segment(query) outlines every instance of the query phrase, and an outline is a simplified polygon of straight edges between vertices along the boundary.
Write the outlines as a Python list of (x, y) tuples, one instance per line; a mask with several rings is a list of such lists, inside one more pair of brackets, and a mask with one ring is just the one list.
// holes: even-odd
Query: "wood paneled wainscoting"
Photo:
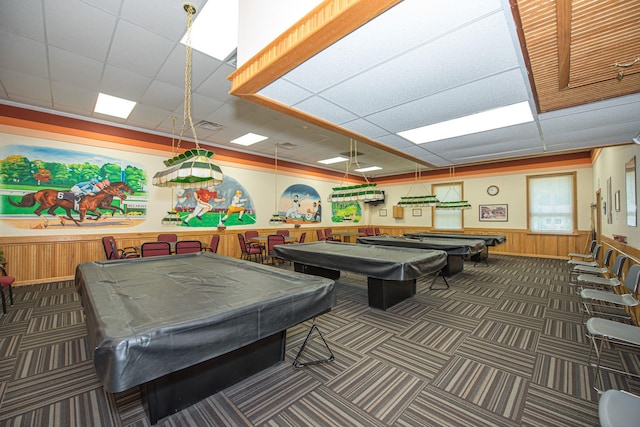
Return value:
[[(4, 251), (8, 273), (16, 277), (16, 285), (33, 284), (72, 279), (75, 274), (75, 268), (80, 263), (101, 260), (105, 260), (101, 239), (105, 234), (83, 234), (79, 235), (32, 236), (0, 237), (0, 250)], [(549, 234), (532, 234), (525, 230), (509, 229), (468, 229), (463, 232), (470, 234), (498, 234), (507, 236), (506, 244), (490, 248), (491, 252), (515, 255), (563, 258), (570, 252), (584, 252), (591, 238), (589, 231), (582, 231), (571, 235)], [(214, 229), (175, 231), (181, 241), (195, 239), (208, 244), (213, 233), (221, 236), (218, 254), (239, 258), (240, 254), (237, 233), (247, 231), (243, 229), (228, 229), (221, 231)], [(155, 232), (113, 234), (119, 247), (136, 246), (148, 241), (156, 241), (157, 235), (168, 230), (162, 230)], [(408, 232), (425, 231), (433, 231), (426, 228), (411, 227), (381, 226), (381, 232), (391, 235), (401, 235)], [(316, 241), (316, 227), (290, 228), (290, 235), (298, 237), (303, 232), (307, 233), (307, 241)], [(331, 226), (334, 231), (357, 231), (358, 227), (371, 225), (354, 224), (347, 227)], [(258, 229), (260, 235), (267, 235), (276, 232), (277, 228)]]
[(567, 254), (573, 252), (587, 252), (591, 238), (591, 231), (585, 230), (570, 234), (532, 233), (528, 230), (518, 229), (500, 229), (466, 228), (462, 231), (449, 231), (435, 230), (423, 227), (394, 227), (382, 231), (392, 235), (401, 235), (405, 233), (425, 231), (432, 232), (445, 232), (467, 234), (506, 235), (506, 243), (501, 245), (490, 248), (490, 252), (511, 255), (530, 256), (550, 258), (567, 258)]

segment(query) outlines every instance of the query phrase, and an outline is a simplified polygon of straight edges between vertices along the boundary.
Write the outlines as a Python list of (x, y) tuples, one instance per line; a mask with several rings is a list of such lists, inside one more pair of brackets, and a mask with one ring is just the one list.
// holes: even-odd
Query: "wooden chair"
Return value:
[(177, 242), (178, 239), (176, 234), (170, 233), (165, 233), (163, 234), (159, 234), (157, 237), (157, 241), (176, 242)]
[(202, 252), (202, 243), (198, 240), (183, 240), (181, 241), (177, 241), (175, 245), (175, 254), (181, 254), (198, 252)]
[(12, 290), (12, 285), (15, 281), (15, 277), (8, 275), (4, 266), (0, 264), (0, 270), (2, 274), (0, 277), (0, 294), (2, 301), (2, 305), (3, 315), (7, 313), (6, 302), (5, 296), (4, 289), (8, 288), (9, 294), (10, 305), (13, 306), (14, 302)]
[(171, 248), (169, 242), (161, 242), (155, 241), (157, 242), (146, 242), (142, 244), (141, 249), (141, 253), (142, 257), (162, 256), (171, 255)]
[(204, 251), (208, 251), (210, 252), (217, 253), (218, 248), (220, 239), (220, 235), (215, 234), (211, 236), (211, 240), (208, 247), (203, 248)]
[(119, 259), (136, 258), (140, 257), (140, 255), (135, 247), (126, 247), (123, 249), (118, 249), (117, 244), (113, 236), (106, 236), (102, 238), (103, 247), (105, 254), (107, 260)]
[(300, 238), (298, 239), (298, 243), (304, 243), (304, 242), (306, 238), (306, 232), (302, 232), (300, 235)]
[(290, 234), (289, 230), (278, 230), (277, 229), (276, 234), (279, 234), (288, 237), (290, 236)]
[(317, 240), (320, 241), (326, 240), (322, 230), (320, 229), (316, 229)]

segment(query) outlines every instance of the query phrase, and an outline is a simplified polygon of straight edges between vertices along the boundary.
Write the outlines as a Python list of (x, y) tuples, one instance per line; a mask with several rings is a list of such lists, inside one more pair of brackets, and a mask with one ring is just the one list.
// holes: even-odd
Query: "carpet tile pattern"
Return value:
[[(539, 426), (586, 427), (598, 425), (597, 409), (598, 395), (592, 388), (594, 374), (589, 365), (590, 342), (585, 335), (584, 320), (575, 288), (568, 283), (567, 261), (492, 255), (487, 264), (466, 263), (463, 271), (447, 279), (449, 290), (439, 277), (431, 290), (431, 276), (419, 279), (416, 296), (383, 311), (368, 307), (366, 277), (344, 273), (337, 282), (338, 302), (332, 311), (314, 319), (336, 358), (333, 362), (296, 369), (291, 366), (313, 322), (309, 321), (288, 329), (285, 360), (182, 411), (158, 421), (162, 427), (211, 426), (452, 426)], [(0, 320), (0, 426), (90, 426), (144, 427), (149, 426), (138, 387), (114, 395), (104, 392), (94, 372), (81, 303), (72, 281), (15, 287), (15, 303)], [(602, 353), (607, 364), (640, 372), (639, 355), (611, 344)], [(316, 333), (301, 354), (302, 362), (329, 356)], [(612, 373), (604, 374), (605, 383), (638, 393), (640, 382)], [(290, 269), (288, 262), (274, 268)]]

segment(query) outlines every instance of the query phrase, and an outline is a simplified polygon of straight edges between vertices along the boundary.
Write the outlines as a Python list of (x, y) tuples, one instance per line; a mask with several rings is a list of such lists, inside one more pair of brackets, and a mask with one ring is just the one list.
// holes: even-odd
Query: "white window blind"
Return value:
[(574, 232), (574, 174), (562, 175), (529, 177), (528, 182), (528, 186), (529, 198), (528, 202), (530, 231)]
[[(463, 212), (459, 209), (436, 209), (434, 211), (434, 229), (461, 230), (463, 229)], [(462, 183), (451, 183), (449, 184), (437, 184), (433, 186), (434, 192), (439, 201), (443, 202), (458, 201), (462, 199)]]

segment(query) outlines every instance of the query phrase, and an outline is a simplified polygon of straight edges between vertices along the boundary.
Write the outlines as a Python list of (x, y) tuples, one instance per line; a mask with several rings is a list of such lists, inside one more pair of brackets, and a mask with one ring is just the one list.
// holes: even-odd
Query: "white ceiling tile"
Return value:
[[(381, 63), (388, 61), (402, 53), (413, 50), (418, 46), (425, 44), (444, 34), (501, 8), (499, 0), (478, 1), (468, 0), (456, 3), (456, 7), (451, 7), (451, 3), (446, 0), (429, 1), (419, 0), (409, 0), (400, 3), (336, 43), (330, 48), (310, 59), (301, 67), (296, 68), (284, 77), (289, 80), (316, 93), (320, 92)], [(315, 74), (308, 70), (322, 70), (322, 79)], [(437, 16), (437, 19), (429, 20), (430, 16)]]
[(0, 82), (5, 89), (7, 87), (8, 99), (18, 102), (24, 102), (28, 104), (34, 102), (39, 106), (46, 106), (50, 108), (53, 106), (51, 95), (50, 80), (10, 70), (0, 68)]
[(127, 70), (121, 69), (110, 65), (106, 65), (103, 76), (100, 91), (107, 94), (135, 101), (140, 101), (151, 85), (152, 79)]
[(512, 70), (431, 95), (366, 116), (366, 118), (393, 133), (428, 125), (524, 101), (528, 99), (527, 93), (520, 70)]
[(267, 98), (276, 99), (280, 102), (286, 105), (294, 105), (308, 98), (313, 95), (311, 92), (292, 83), (284, 79), (279, 79), (257, 92), (262, 96)]
[[(238, 99), (237, 98), (229, 94), (231, 87), (231, 82), (226, 78), (230, 73), (234, 71), (234, 68), (227, 64), (221, 64), (216, 68), (211, 68), (215, 71), (208, 76), (200, 85), (193, 89), (198, 93), (210, 97), (222, 102), (226, 102)], [(241, 101), (245, 103), (247, 101)]]
[(96, 90), (100, 90), (100, 85), (104, 64), (95, 60), (53, 47), (49, 48), (49, 58), (51, 77), (53, 81), (64, 83), (72, 85), (77, 85), (86, 89)]
[(86, 3), (112, 14), (116, 14), (121, 8), (121, 3), (126, 0), (82, 0)]
[[(47, 40), (51, 45), (100, 61), (105, 61), (116, 23), (116, 17), (79, 0), (44, 0), (46, 33)], [(72, 19), (72, 23), (67, 20)]]
[[(94, 108), (97, 100), (98, 92), (97, 90), (89, 90), (70, 84), (55, 82), (51, 82), (54, 104), (54, 108), (67, 112), (78, 114), (82, 111), (92, 111)], [(110, 119), (112, 117), (106, 116)]]
[(341, 124), (344, 128), (374, 140), (381, 136), (390, 134), (387, 130), (383, 129), (367, 120), (361, 119), (357, 119)]
[(146, 104), (170, 111), (176, 110), (184, 101), (184, 88), (173, 86), (156, 80), (152, 82), (147, 91), (141, 99), (142, 103)]
[(113, 65), (120, 68), (129, 70), (148, 77), (153, 77), (157, 75), (159, 69), (161, 68), (176, 44), (167, 39), (124, 21), (120, 21), (115, 34), (112, 46), (109, 53), (108, 62)]
[[(324, 98), (360, 116), (364, 116), (412, 101), (422, 96), (436, 93), (510, 70), (520, 69), (504, 19), (496, 14), (484, 19), (426, 45), (419, 47), (321, 92)], [(451, 61), (451, 52), (460, 52), (460, 61)], [(377, 90), (380, 84), (384, 84), (384, 90)], [(330, 63), (325, 63), (323, 69), (330, 68)], [(352, 53), (357, 56), (357, 51)]]
[(311, 115), (336, 124), (341, 124), (355, 119), (357, 116), (346, 110), (321, 98), (316, 96), (317, 97), (312, 97), (294, 105), (294, 108), (307, 113)]
[(5, 0), (0, 5), (0, 29), (6, 31), (40, 42), (45, 42), (44, 33), (42, 5), (42, 0), (29, 0), (11, 1)]
[[(169, 111), (145, 104), (138, 103), (132, 111), (126, 122), (129, 125), (138, 127), (156, 129), (160, 128), (162, 131), (162, 123), (172, 115)], [(169, 131), (172, 125), (169, 122)], [(179, 124), (175, 125), (179, 127)]]
[(0, 66), (3, 68), (44, 78), (49, 78), (46, 57), (46, 48), (44, 44), (15, 34), (4, 31), (0, 31)]
[[(181, 39), (186, 31), (187, 15), (183, 7), (184, 2), (172, 0), (137, 0), (123, 2), (121, 14), (122, 18), (134, 24), (151, 32), (173, 39)], [(199, 10), (204, 1), (199, 0), (190, 2)], [(193, 19), (197, 19), (197, 12)]]

